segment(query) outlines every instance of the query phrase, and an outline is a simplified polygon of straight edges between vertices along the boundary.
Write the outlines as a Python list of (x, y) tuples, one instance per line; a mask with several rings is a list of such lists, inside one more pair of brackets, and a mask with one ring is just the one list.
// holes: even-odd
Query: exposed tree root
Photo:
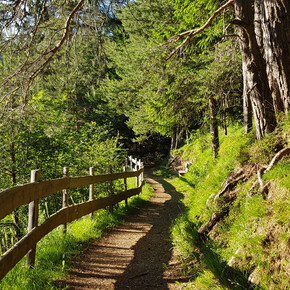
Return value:
[(235, 186), (236, 186), (238, 182), (246, 177), (242, 168), (238, 172), (228, 178), (227, 177), (226, 183), (223, 189), (214, 197), (214, 201), (216, 201), (216, 200), (227, 192), (233, 190)]
[[(260, 186), (260, 192), (265, 198), (268, 193), (268, 187), (269, 183), (265, 184), (262, 178), (263, 174), (264, 174), (273, 168), (273, 166), (279, 162), (284, 156), (290, 155), (290, 147), (281, 150), (275, 155), (268, 166), (264, 166), (257, 171), (257, 179), (254, 183), (249, 192), (252, 192), (255, 187), (259, 184)], [(214, 197), (214, 201), (215, 201), (226, 193), (230, 193), (234, 188), (240, 180), (247, 179), (253, 174), (253, 171), (258, 167), (254, 166), (246, 173), (242, 168), (237, 172), (232, 174), (228, 177), (223, 185), (223, 189)], [(229, 208), (229, 204), (236, 198), (237, 192), (233, 194), (229, 194), (229, 197), (227, 203), (224, 207), (222, 213), (213, 213), (209, 221), (204, 225), (199, 228), (198, 233), (201, 239), (208, 233), (212, 230), (215, 225), (228, 214)], [(209, 204), (209, 199), (206, 203)]]
[(263, 195), (267, 195), (268, 191), (268, 187), (269, 183), (264, 184), (262, 177), (265, 173), (271, 170), (283, 157), (288, 156), (290, 155), (290, 147), (288, 147), (281, 150), (276, 154), (267, 167), (265, 166), (264, 166), (257, 171), (257, 178), (258, 178), (253, 184), (250, 190), (249, 191), (249, 195), (252, 195), (254, 190), (259, 183), (260, 186), (260, 193)]
[(200, 236), (201, 237), (210, 231), (227, 213), (228, 212), (224, 212), (222, 213), (213, 213), (211, 217), (209, 222), (208, 222), (203, 226), (199, 228), (198, 233)]

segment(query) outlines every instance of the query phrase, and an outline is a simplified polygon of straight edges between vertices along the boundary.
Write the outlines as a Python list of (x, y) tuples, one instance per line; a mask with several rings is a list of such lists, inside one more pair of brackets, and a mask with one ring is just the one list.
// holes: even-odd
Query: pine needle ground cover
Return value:
[[(167, 180), (178, 190), (185, 194), (184, 203), (187, 209), (175, 222), (171, 229), (174, 244), (181, 254), (184, 272), (192, 274), (192, 281), (187, 287), (195, 289), (288, 289), (290, 282), (290, 260), (289, 245), (290, 237), (289, 218), (290, 206), (289, 197), (290, 163), (289, 156), (284, 158), (263, 176), (263, 181), (267, 186), (267, 192), (262, 194), (258, 186), (253, 188), (253, 184), (257, 179), (256, 169), (268, 164), (276, 153), (281, 149), (289, 146), (289, 126), (287, 125), (260, 141), (255, 141), (252, 135), (244, 135), (242, 129), (232, 127), (227, 136), (222, 136), (219, 156), (215, 162), (212, 159), (209, 135), (197, 133), (191, 142), (175, 152), (184, 160), (193, 162), (188, 171), (183, 177)], [(225, 185), (225, 181), (229, 175), (240, 170), (247, 172), (246, 176), (238, 181), (228, 193), (221, 197), (215, 198)], [(208, 226), (215, 216), (222, 216), (217, 223), (204, 234), (200, 234), (203, 227)]]

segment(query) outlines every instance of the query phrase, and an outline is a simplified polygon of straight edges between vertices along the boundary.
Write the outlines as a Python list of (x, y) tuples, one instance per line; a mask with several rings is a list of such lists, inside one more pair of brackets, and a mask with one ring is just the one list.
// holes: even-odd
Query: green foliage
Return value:
[[(41, 180), (63, 177), (63, 167), (69, 167), (71, 176), (89, 175), (89, 167), (95, 167), (95, 174), (107, 172), (108, 166), (112, 166), (114, 171), (118, 170), (123, 163), (126, 152), (121, 147), (119, 135), (114, 136), (94, 122), (83, 122), (80, 126), (73, 116), (67, 109), (68, 100), (67, 93), (53, 96), (46, 91), (39, 91), (27, 104), (25, 114), (15, 110), (10, 115), (7, 123), (1, 122), (0, 127), (0, 138), (2, 146), (0, 156), (0, 180), (2, 190), (10, 187), (29, 182), (30, 170), (41, 169)], [(16, 231), (11, 225), (1, 229), (0, 235), (1, 243), (1, 251), (15, 243), (26, 231), (27, 207), (22, 207), (6, 218), (6, 222), (14, 223), (18, 230)], [(52, 214), (61, 208), (61, 194), (55, 194), (40, 200), (41, 220)], [(70, 203), (83, 202), (87, 189), (70, 190)], [(96, 188), (101, 195), (105, 186), (101, 185)]]
[[(180, 24), (178, 32), (182, 32), (193, 29), (198, 28), (204, 25), (208, 19), (213, 13), (220, 5), (222, 1), (216, 0), (212, 0), (208, 1), (202, 0), (193, 1), (183, 0), (172, 0), (173, 3), (175, 3), (175, 16)], [(203, 51), (207, 49), (222, 38), (224, 31), (225, 21), (229, 20), (233, 17), (230, 12), (225, 12), (223, 16), (216, 18), (210, 28), (207, 29), (203, 34), (199, 35), (192, 40), (193, 44), (190, 48), (190, 51), (196, 52), (197, 48), (201, 51)]]

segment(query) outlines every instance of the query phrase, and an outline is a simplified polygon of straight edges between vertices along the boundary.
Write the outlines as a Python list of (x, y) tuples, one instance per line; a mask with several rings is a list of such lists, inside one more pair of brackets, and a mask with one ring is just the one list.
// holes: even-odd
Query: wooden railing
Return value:
[[(144, 167), (140, 160), (129, 157), (128, 159), (131, 166), (125, 166), (122, 173), (113, 173), (110, 168), (108, 174), (94, 175), (94, 170), (90, 167), (90, 175), (79, 177), (69, 177), (68, 172), (68, 168), (64, 167), (64, 178), (42, 181), (40, 179), (40, 170), (33, 170), (31, 173), (31, 183), (5, 190), (0, 193), (0, 220), (4, 218), (18, 208), (23, 205), (29, 204), (28, 223), (28, 233), (0, 257), (0, 281), (27, 253), (27, 266), (30, 267), (35, 264), (36, 245), (42, 238), (54, 229), (63, 224), (66, 230), (66, 224), (80, 218), (86, 215), (91, 214), (96, 210), (108, 207), (112, 208), (116, 204), (121, 201), (125, 200), (127, 205), (127, 198), (141, 193), (144, 182), (143, 177)], [(63, 192), (63, 203), (61, 209), (49, 217), (40, 225), (38, 225), (39, 199), (61, 191)], [(86, 186), (90, 186), (89, 193), (89, 200), (75, 205), (68, 205), (67, 199), (68, 189), (80, 188)], [(109, 196), (102, 198), (94, 199), (94, 184), (108, 182), (108, 186)], [(114, 195), (112, 189), (112, 182), (119, 179), (124, 179), (124, 191)], [(127, 190), (127, 178), (136, 177), (136, 188)], [(127, 172), (127, 167), (132, 170)]]

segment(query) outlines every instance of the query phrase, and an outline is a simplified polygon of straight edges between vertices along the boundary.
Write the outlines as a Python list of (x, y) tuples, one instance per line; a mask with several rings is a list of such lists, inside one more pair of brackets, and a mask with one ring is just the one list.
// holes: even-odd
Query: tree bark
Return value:
[(260, 7), (261, 28), (263, 35), (263, 41), (264, 55), (267, 66), (267, 73), (274, 103), (275, 112), (284, 112), (288, 115), (290, 94), (290, 18), (290, 4), (289, 0), (261, 0), (255, 1)]
[(171, 153), (174, 149), (175, 141), (175, 137), (176, 135), (175, 130), (172, 134), (171, 141), (170, 151)]
[(180, 128), (180, 126), (176, 131), (176, 136), (175, 145), (175, 149), (177, 149), (180, 142), (182, 136), (184, 132), (184, 128)]
[[(242, 66), (243, 74), (243, 106), (244, 126), (244, 133), (247, 134), (250, 132), (253, 126), (252, 121), (252, 109), (251, 104), (249, 91), (248, 86), (247, 73), (246, 60), (246, 56), (243, 52), (242, 54), (243, 60)], [(244, 60), (245, 58), (245, 62)]]
[(245, 68), (244, 76), (247, 80), (248, 90), (252, 106), (255, 123), (256, 135), (257, 139), (261, 139), (265, 134), (273, 131), (276, 126), (276, 119), (274, 110), (273, 101), (266, 72), (266, 64), (262, 54), (259, 48), (255, 33), (254, 20), (254, 10), (251, 1), (245, 0), (235, 0), (235, 10), (236, 20), (232, 22), (238, 25), (239, 34), (241, 42), (242, 53), (242, 57)]
[(217, 158), (219, 149), (219, 137), (218, 130), (217, 113), (217, 104), (215, 99), (211, 96), (209, 99), (209, 103), (210, 119), (210, 126), (211, 140), (212, 146), (213, 160), (215, 160)]
[(256, 134), (257, 139), (261, 139), (265, 134), (273, 131), (276, 126), (276, 118), (275, 113), (282, 110), (287, 114), (289, 109), (290, 65), (290, 0), (229, 0), (224, 5), (217, 9), (204, 25), (200, 28), (187, 31), (179, 34), (171, 38), (169, 42), (175, 42), (184, 36), (188, 37), (170, 54), (169, 58), (186, 45), (190, 39), (207, 28), (218, 15), (230, 6), (234, 5), (236, 19), (231, 23), (239, 25), (238, 31), (240, 38), (244, 77), (244, 90), (245, 131), (247, 132), (251, 126), (249, 109), (247, 96), (251, 102), (255, 124)]

